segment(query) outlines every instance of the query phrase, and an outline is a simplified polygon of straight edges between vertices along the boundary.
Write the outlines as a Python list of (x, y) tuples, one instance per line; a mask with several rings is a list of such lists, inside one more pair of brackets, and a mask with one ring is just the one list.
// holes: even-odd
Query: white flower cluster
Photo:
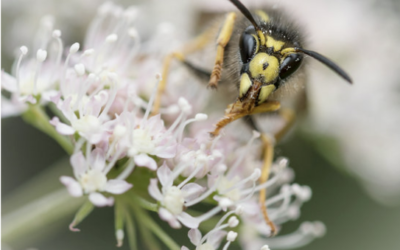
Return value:
[[(271, 177), (266, 183), (258, 184), (262, 163), (259, 155), (258, 132), (254, 132), (245, 147), (229, 133), (211, 140), (208, 135), (213, 123), (206, 121), (208, 116), (202, 113), (192, 114), (194, 109), (189, 101), (183, 97), (171, 98), (161, 111), (161, 115), (150, 115), (160, 77), (153, 78), (151, 72), (161, 70), (159, 55), (152, 54), (151, 46), (162, 46), (166, 40), (159, 41), (161, 31), (163, 39), (168, 39), (165, 29), (160, 29), (147, 42), (140, 42), (138, 32), (133, 28), (138, 11), (134, 8), (123, 9), (110, 3), (105, 3), (100, 8), (88, 31), (83, 51), (77, 42), (64, 53), (60, 30), (48, 31), (49, 36), (43, 37), (42, 47), (38, 49), (34, 58), (27, 58), (28, 49), (23, 45), (15, 67), (14, 76), (2, 72), (2, 87), (12, 95), (8, 107), (13, 108), (10, 113), (22, 112), (35, 105), (55, 104), (55, 116), (49, 121), (58, 133), (72, 141), (74, 149), (71, 159), (74, 177), (62, 176), (60, 180), (74, 197), (86, 196), (94, 206), (113, 206), (117, 199), (127, 200), (126, 194), (133, 194), (147, 200), (152, 198), (156, 201), (155, 208), (161, 218), (174, 228), (186, 227), (190, 229), (188, 236), (196, 249), (217, 249), (226, 235), (225, 250), (238, 236), (238, 227), (245, 228), (239, 237), (244, 249), (292, 248), (303, 245), (324, 234), (324, 226), (320, 223), (305, 223), (295, 234), (268, 239), (272, 231), (262, 219), (257, 193), (267, 187), (269, 194), (266, 204), (271, 218), (278, 226), (299, 217), (301, 205), (311, 197), (311, 188), (294, 184), (290, 185), (293, 175), (286, 158), (279, 159), (273, 164)], [(202, 222), (213, 218), (220, 218), (214, 228), (203, 236), (200, 230)], [(209, 205), (209, 211), (199, 213), (195, 206), (203, 201)], [(117, 239), (123, 241), (123, 231), (117, 229)], [(147, 190), (134, 190), (134, 186), (145, 186)], [(135, 167), (144, 167), (139, 175)], [(197, 107), (206, 106), (206, 98), (202, 104)], [(175, 95), (180, 92), (176, 84)], [(54, 25), (46, 23), (48, 28)]]

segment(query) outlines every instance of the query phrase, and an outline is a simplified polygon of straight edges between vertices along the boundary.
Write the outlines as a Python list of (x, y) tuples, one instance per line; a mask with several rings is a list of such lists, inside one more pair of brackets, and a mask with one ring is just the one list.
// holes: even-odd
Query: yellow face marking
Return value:
[(241, 77), (240, 84), (240, 90), (239, 97), (242, 98), (248, 91), (252, 84), (250, 78), (247, 73), (243, 73)]
[(267, 13), (261, 10), (256, 10), (255, 13), (260, 17), (262, 21), (267, 22), (269, 22), (269, 17)]
[(278, 77), (279, 71), (279, 62), (277, 58), (273, 56), (271, 56), (265, 53), (258, 53), (251, 61), (249, 67), (250, 73), (253, 78), (257, 78), (258, 77), (263, 76), (265, 82), (263, 83), (268, 83), (273, 81)]
[(270, 84), (272, 85), (263, 86), (261, 89), (258, 99), (258, 104), (265, 102), (271, 93), (276, 89), (274, 85)]
[(278, 41), (273, 38), (274, 37), (268, 36), (267, 37), (266, 45), (268, 48), (273, 47), (274, 47), (274, 52), (280, 51), (284, 45), (286, 43), (282, 41)]

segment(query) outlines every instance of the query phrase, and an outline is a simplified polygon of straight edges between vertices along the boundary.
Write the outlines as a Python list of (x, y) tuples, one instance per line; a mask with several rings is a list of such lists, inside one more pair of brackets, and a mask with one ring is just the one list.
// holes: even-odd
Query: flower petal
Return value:
[(133, 185), (123, 180), (118, 180), (114, 179), (108, 181), (105, 186), (104, 191), (114, 194), (121, 194), (132, 188)]
[(161, 219), (168, 222), (171, 227), (176, 229), (181, 228), (181, 225), (174, 215), (168, 211), (168, 210), (164, 208), (160, 208), (159, 211), (159, 215)]
[(188, 236), (192, 244), (197, 246), (198, 244), (199, 246), (202, 236), (202, 235), (200, 231), (201, 230), (195, 229), (190, 229), (188, 233)]
[(10, 75), (2, 70), (1, 75), (1, 84), (2, 88), (3, 88), (10, 92), (15, 92), (18, 90), (16, 78)]
[(149, 194), (155, 199), (158, 201), (161, 201), (163, 198), (163, 196), (160, 191), (157, 184), (158, 182), (158, 180), (154, 178), (152, 179), (150, 179), (150, 183), (148, 189)]
[(44, 91), (41, 95), (42, 99), (48, 102), (49, 102), (58, 98), (59, 94), (59, 92), (55, 90), (46, 90), (48, 91)]
[(75, 129), (74, 129), (70, 126), (66, 124), (60, 122), (59, 118), (57, 117), (53, 117), (51, 121), (50, 119), (50, 124), (51, 124), (56, 127), (57, 132), (63, 135), (71, 135), (75, 133)]
[(207, 240), (207, 244), (208, 243), (212, 245), (214, 249), (218, 249), (219, 246), (224, 237), (228, 234), (227, 233), (226, 231), (217, 231), (213, 233), (212, 233)]
[(157, 170), (157, 175), (159, 179), (161, 184), (163, 187), (167, 187), (172, 186), (172, 180), (171, 178), (172, 172), (167, 165), (165, 161), (164, 161), (163, 165)]
[(90, 165), (91, 169), (95, 169), (101, 171), (104, 169), (105, 165), (105, 156), (104, 152), (101, 148), (95, 147), (97, 148), (93, 150), (90, 155)]
[(13, 116), (17, 116), (19, 115), (26, 110), (28, 106), (26, 104), (18, 102), (19, 101), (16, 102), (8, 99), (4, 97), (2, 97), (1, 100), (1, 117), (4, 118)]
[(87, 170), (86, 160), (85, 159), (82, 152), (80, 151), (71, 156), (70, 161), (71, 165), (72, 165), (75, 177), (77, 178)]
[(108, 198), (101, 194), (96, 192), (89, 194), (89, 200), (96, 206), (101, 207), (108, 206), (112, 206), (114, 203), (114, 198), (112, 197), (108, 197)]
[(203, 192), (204, 192), (205, 188), (200, 185), (196, 183), (189, 183), (184, 186), (181, 189), (186, 202), (190, 201), (196, 198)]
[(178, 220), (184, 225), (189, 228), (198, 228), (199, 224), (199, 220), (198, 220), (187, 213), (183, 212), (177, 216)]
[(74, 179), (72, 177), (66, 176), (61, 176), (60, 178), (60, 182), (65, 185), (70, 195), (74, 197), (79, 197), (83, 195), (83, 191), (80, 184)]
[(167, 159), (175, 157), (177, 149), (177, 145), (175, 142), (170, 145), (166, 145), (160, 146), (155, 149), (155, 151), (154, 155), (158, 156), (158, 157)]
[(151, 170), (155, 170), (157, 169), (157, 165), (154, 159), (150, 157), (146, 154), (139, 154), (134, 157), (135, 164), (138, 166), (141, 166), (149, 168)]

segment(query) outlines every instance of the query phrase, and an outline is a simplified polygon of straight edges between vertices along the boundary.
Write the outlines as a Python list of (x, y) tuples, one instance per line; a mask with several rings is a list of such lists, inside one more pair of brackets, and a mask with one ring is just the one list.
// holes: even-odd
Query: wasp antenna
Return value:
[(348, 74), (336, 64), (329, 59), (322, 55), (316, 52), (300, 48), (295, 48), (296, 51), (301, 52), (307, 55), (308, 55), (324, 64), (328, 67), (334, 71), (347, 81), (352, 84), (352, 80)]
[(253, 17), (249, 10), (238, 0), (228, 0), (231, 2), (238, 8), (241, 12), (252, 24), (257, 31), (261, 31), (261, 29), (256, 22)]

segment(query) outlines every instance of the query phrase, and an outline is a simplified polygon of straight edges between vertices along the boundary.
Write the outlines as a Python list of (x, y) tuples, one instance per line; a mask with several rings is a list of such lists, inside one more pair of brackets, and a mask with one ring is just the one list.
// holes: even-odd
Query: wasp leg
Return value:
[(253, 110), (249, 111), (241, 106), (241, 102), (239, 100), (234, 103), (229, 105), (225, 112), (225, 114), (223, 118), (219, 120), (215, 127), (214, 131), (209, 134), (213, 137), (219, 136), (220, 130), (230, 123), (245, 116), (258, 113), (272, 112), (278, 110), (280, 107), (280, 103), (276, 101), (268, 101), (254, 108)]
[(174, 52), (170, 54), (164, 59), (163, 65), (163, 69), (162, 72), (161, 79), (158, 86), (156, 95), (154, 101), (152, 112), (152, 115), (156, 115), (160, 112), (159, 111), (161, 104), (161, 97), (165, 91), (167, 78), (168, 78), (170, 65), (173, 59), (175, 58), (181, 61), (185, 60), (184, 59), (184, 55), (182, 53), (178, 52)]
[(236, 17), (236, 14), (232, 12), (228, 14), (225, 21), (218, 38), (217, 43), (217, 51), (214, 68), (213, 68), (208, 87), (215, 89), (218, 87), (218, 83), (221, 77), (222, 66), (223, 64), (224, 52), (225, 48), (231, 37)]
[[(262, 134), (261, 137), (263, 143), (264, 151), (264, 161), (263, 163), (261, 175), (259, 180), (260, 184), (264, 183), (268, 180), (271, 166), (272, 164), (274, 152), (274, 140), (266, 135), (267, 134)], [(259, 195), (259, 201), (261, 208), (262, 213), (265, 221), (270, 228), (271, 230), (271, 236), (275, 236), (276, 234), (276, 227), (272, 221), (269, 218), (266, 205), (265, 203), (266, 199), (266, 188), (260, 190)]]
[[(260, 184), (264, 183), (268, 180), (273, 159), (274, 149), (274, 144), (283, 138), (283, 137), (287, 132), (293, 125), (295, 120), (295, 114), (293, 110), (289, 109), (283, 109), (278, 113), (285, 121), (285, 125), (277, 132), (272, 136), (275, 138), (272, 138), (263, 133), (261, 137), (263, 143), (264, 151), (264, 160), (262, 168), (262, 172), (259, 180)], [(272, 221), (269, 218), (266, 205), (266, 188), (261, 190), (260, 189), (259, 197), (259, 201), (264, 219), (271, 229), (271, 234), (273, 237), (276, 233), (276, 228)], [(252, 127), (256, 127), (256, 125), (252, 119), (250, 124)]]
[(185, 45), (182, 51), (173, 52), (166, 56), (163, 63), (161, 79), (159, 84), (154, 102), (152, 111), (152, 115), (158, 115), (161, 104), (161, 98), (166, 88), (167, 81), (172, 60), (176, 59), (186, 64), (185, 57), (187, 55), (195, 52), (204, 48), (213, 38), (216, 31), (216, 26), (212, 26), (203, 33), (196, 38)]

